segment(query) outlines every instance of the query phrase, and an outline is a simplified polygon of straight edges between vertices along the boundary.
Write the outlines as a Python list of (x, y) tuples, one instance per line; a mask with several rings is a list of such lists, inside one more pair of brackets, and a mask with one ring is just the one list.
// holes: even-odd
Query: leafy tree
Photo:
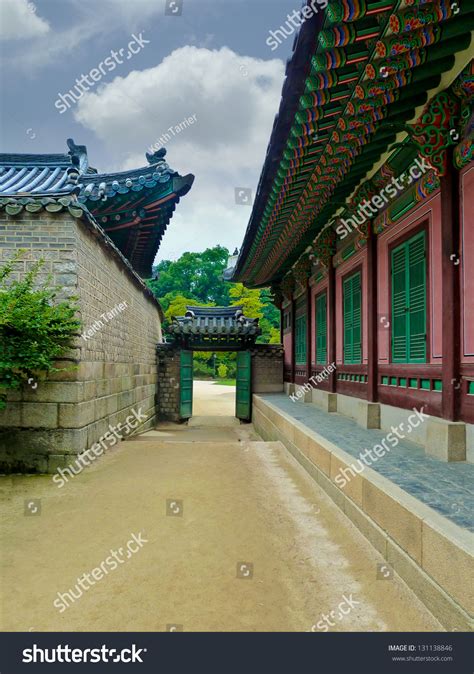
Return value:
[(202, 253), (196, 253), (186, 252), (175, 262), (164, 260), (160, 262), (154, 270), (154, 278), (147, 282), (157, 298), (163, 298), (169, 293), (175, 292), (198, 301), (205, 303), (211, 302), (219, 306), (229, 306), (229, 284), (224, 282), (222, 276), (227, 264), (229, 253), (228, 249), (219, 245), (212, 248), (207, 249)]
[(39, 271), (45, 261), (38, 261), (21, 281), (10, 280), (13, 264), (23, 252), (22, 250), (17, 257), (0, 268), (0, 408), (5, 407), (8, 390), (17, 390), (30, 380), (58, 370), (53, 364), (70, 346), (80, 329), (80, 323), (75, 316), (77, 308), (68, 302), (55, 302), (56, 296), (55, 289), (47, 286), (49, 279), (38, 287), (36, 282)]
[(231, 286), (229, 293), (232, 300), (231, 305), (242, 305), (244, 315), (250, 318), (263, 318), (263, 304), (260, 297), (260, 290), (246, 288), (242, 283), (236, 283)]

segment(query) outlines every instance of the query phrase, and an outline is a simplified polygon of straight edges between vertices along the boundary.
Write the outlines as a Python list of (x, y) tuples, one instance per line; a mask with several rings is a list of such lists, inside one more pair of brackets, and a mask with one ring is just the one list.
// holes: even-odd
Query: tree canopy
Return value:
[(201, 253), (185, 252), (177, 261), (163, 260), (154, 268), (154, 278), (147, 283), (166, 311), (171, 300), (178, 295), (206, 304), (212, 303), (217, 306), (229, 306), (229, 292), (231, 284), (224, 282), (222, 274), (227, 265), (229, 251), (224, 247), (218, 245)]

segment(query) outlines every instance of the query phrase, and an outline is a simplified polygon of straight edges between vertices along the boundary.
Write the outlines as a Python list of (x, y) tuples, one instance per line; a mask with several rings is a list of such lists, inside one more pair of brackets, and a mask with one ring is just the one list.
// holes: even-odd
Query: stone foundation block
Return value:
[(427, 421), (426, 438), (426, 443), (425, 450), (427, 454), (435, 457), (444, 461), (466, 461), (466, 424), (462, 422), (454, 422), (434, 417), (430, 417)]
[(367, 429), (380, 429), (380, 404), (361, 400), (359, 400), (357, 406), (355, 419), (360, 426)]
[(326, 412), (333, 413), (337, 412), (337, 394), (316, 389), (313, 389), (312, 394), (312, 398), (311, 402)]

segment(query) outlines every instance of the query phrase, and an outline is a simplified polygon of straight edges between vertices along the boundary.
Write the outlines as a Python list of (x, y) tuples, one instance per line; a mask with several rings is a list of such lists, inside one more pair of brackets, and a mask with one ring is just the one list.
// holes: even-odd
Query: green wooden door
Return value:
[(325, 365), (327, 361), (327, 294), (325, 292), (316, 298), (316, 363)]
[(296, 364), (302, 365), (306, 365), (307, 355), (307, 324), (306, 313), (296, 318), (295, 323), (295, 356)]
[(237, 356), (236, 393), (236, 417), (242, 420), (251, 421), (251, 398), (252, 394), (251, 385), (251, 356), (250, 351), (238, 351)]
[(426, 252), (425, 233), (421, 232), (392, 251), (392, 361), (403, 363), (426, 363), (426, 328), (427, 324), (426, 307)]
[(349, 364), (357, 364), (361, 363), (362, 351), (361, 341), (362, 337), (361, 320), (362, 313), (361, 296), (361, 275), (359, 272), (346, 279), (343, 284), (343, 308), (344, 330), (344, 363)]
[(192, 415), (193, 387), (193, 352), (182, 350), (180, 356), (180, 417), (183, 419), (189, 419)]

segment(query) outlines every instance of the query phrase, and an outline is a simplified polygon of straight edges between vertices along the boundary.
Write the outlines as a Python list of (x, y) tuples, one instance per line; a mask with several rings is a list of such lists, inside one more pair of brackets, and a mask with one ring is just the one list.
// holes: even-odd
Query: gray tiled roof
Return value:
[(259, 326), (259, 319), (254, 319), (243, 316), (242, 306), (222, 307), (202, 307), (186, 306), (187, 311), (185, 315), (180, 317), (174, 317), (169, 330), (170, 334), (183, 335), (237, 335), (257, 336), (261, 334), (261, 329)]
[(170, 168), (164, 160), (165, 151), (161, 150), (151, 155), (147, 153), (148, 166), (130, 171), (106, 174), (99, 174), (96, 169), (89, 166), (86, 147), (76, 144), (70, 138), (67, 142), (70, 149), (68, 154), (46, 154), (42, 155), (20, 154), (0, 154), (0, 196), (27, 195), (43, 196), (76, 193), (81, 202), (102, 200), (117, 194), (125, 194), (131, 191), (135, 192), (154, 187), (160, 183), (165, 183), (178, 174)]

